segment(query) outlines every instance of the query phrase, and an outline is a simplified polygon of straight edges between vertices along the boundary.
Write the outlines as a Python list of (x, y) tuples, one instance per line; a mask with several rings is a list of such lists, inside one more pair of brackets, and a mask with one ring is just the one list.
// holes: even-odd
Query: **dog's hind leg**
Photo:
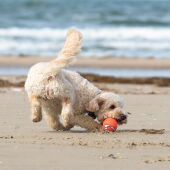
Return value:
[(64, 130), (64, 128), (60, 122), (59, 118), (59, 114), (61, 110), (57, 108), (59, 107), (53, 103), (52, 105), (52, 101), (45, 101), (42, 103), (42, 107), (44, 115), (47, 121), (47, 122), (51, 128), (57, 131), (60, 130)]
[(64, 130), (64, 128), (60, 122), (59, 121), (58, 115), (54, 114), (55, 113), (50, 112), (50, 114), (46, 114), (45, 116), (47, 121), (49, 125), (52, 129), (57, 131), (60, 130)]
[(67, 83), (67, 85), (70, 85), (69, 90), (70, 88), (70, 94), (68, 96), (70, 97), (65, 97), (62, 101), (61, 105), (62, 105), (61, 113), (62, 123), (66, 131), (67, 130), (71, 129), (75, 125), (73, 121), (74, 113), (74, 108), (73, 106), (75, 103), (76, 96), (74, 95), (76, 94), (74, 90), (74, 89), (71, 84)]
[(36, 96), (31, 95), (30, 97), (29, 95), (29, 99), (31, 104), (31, 118), (33, 122), (38, 122), (42, 120), (42, 111), (40, 99)]
[(72, 105), (71, 102), (67, 101), (64, 101), (62, 104), (62, 112), (61, 113), (62, 123), (65, 129), (65, 130), (69, 130), (70, 129), (74, 126), (71, 122), (71, 119), (73, 115), (72, 109)]

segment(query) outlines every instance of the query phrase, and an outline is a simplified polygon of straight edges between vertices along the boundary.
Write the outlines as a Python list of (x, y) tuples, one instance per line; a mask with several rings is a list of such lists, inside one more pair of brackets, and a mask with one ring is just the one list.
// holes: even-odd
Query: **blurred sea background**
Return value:
[(91, 0), (0, 0), (0, 55), (8, 57), (19, 55), (25, 55), (42, 56), (46, 57), (51, 56), (57, 56), (58, 52), (63, 45), (66, 32), (70, 27), (76, 27), (82, 32), (84, 36), (82, 53), (80, 57), (110, 57), (145, 58), (170, 58), (170, 1), (162, 0)]

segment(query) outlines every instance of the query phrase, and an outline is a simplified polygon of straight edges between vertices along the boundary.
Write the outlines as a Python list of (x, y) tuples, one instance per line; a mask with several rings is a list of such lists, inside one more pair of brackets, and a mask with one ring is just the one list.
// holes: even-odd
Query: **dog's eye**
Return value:
[(115, 107), (116, 106), (112, 105), (111, 104), (110, 109), (115, 109)]

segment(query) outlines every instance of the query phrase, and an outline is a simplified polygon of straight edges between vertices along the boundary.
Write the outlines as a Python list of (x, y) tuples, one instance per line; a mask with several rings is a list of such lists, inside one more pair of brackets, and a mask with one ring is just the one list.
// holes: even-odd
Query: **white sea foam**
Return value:
[(22, 37), (35, 38), (40, 39), (45, 38), (52, 39), (57, 37), (58, 38), (63, 38), (63, 37), (66, 32), (66, 30), (62, 29), (43, 28), (38, 29), (26, 28), (7, 28), (5, 29), (0, 29), (0, 36), (5, 37)]
[[(112, 27), (110, 28), (79, 28), (80, 30), (84, 35), (87, 39), (108, 39), (115, 38), (134, 39), (139, 38), (144, 39), (161, 40), (165, 39), (170, 40), (170, 28), (154, 27)], [(35, 29), (31, 28), (17, 28), (13, 27), (15, 28), (6, 28), (0, 29), (0, 36), (5, 37), (17, 36), (20, 37), (42, 38), (64, 38), (66, 31), (67, 33), (67, 29), (44, 28)]]
[[(154, 27), (111, 27), (103, 28), (78, 28), (83, 33), (84, 37), (84, 49), (82, 55), (85, 56), (93, 55), (94, 56), (104, 56), (108, 55), (112, 56), (116, 55), (133, 56), (147, 57), (151, 55), (154, 57), (170, 57), (170, 28)], [(56, 55), (59, 49), (62, 47), (67, 29), (47, 28), (34, 29), (24, 28), (0, 28), (0, 54), (9, 54), (14, 55), (18, 54), (39, 55)], [(126, 53), (124, 53), (126, 49)]]

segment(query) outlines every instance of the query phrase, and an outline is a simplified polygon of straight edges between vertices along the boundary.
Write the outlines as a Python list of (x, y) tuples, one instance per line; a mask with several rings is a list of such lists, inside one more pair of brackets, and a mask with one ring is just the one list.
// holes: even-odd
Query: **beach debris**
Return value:
[[(170, 78), (162, 77), (144, 77), (130, 78), (120, 77), (122, 78), (116, 77), (106, 76), (102, 76), (94, 74), (86, 74), (80, 73), (83, 77), (92, 82), (97, 83), (111, 83), (128, 84), (138, 84), (142, 85), (145, 84), (156, 85), (162, 87), (170, 86)], [(23, 87), (25, 83), (26, 77), (27, 76), (1, 76), (0, 79), (0, 87)], [(158, 91), (148, 90), (146, 94), (154, 94), (161, 93)], [(136, 90), (140, 90), (142, 89), (138, 89)]]
[(0, 139), (13, 139), (15, 137), (11, 135), (12, 136), (0, 136)]
[(163, 162), (167, 162), (168, 161), (169, 163), (170, 159), (170, 156), (165, 156), (167, 157), (158, 157), (154, 159), (148, 160), (144, 160), (143, 162), (148, 164), (151, 163)]
[(4, 76), (0, 77), (0, 87), (23, 87), (25, 83), (26, 76), (8, 76), (4, 77), (6, 76), (2, 77)]
[(121, 153), (117, 153), (115, 154), (109, 154), (104, 156), (100, 156), (100, 159), (109, 159), (107, 158), (112, 159), (126, 159), (119, 154)]
[(94, 74), (83, 74), (81, 73), (82, 76), (90, 81), (94, 82), (103, 83), (101, 82), (106, 83), (112, 83), (129, 84), (151, 84), (156, 85), (162, 87), (166, 86), (170, 86), (170, 78), (158, 77), (140, 77), (132, 78), (116, 77), (106, 76), (102, 76)]
[(165, 129), (157, 129), (159, 130), (155, 129), (142, 129), (138, 130), (132, 129), (128, 129), (126, 130), (117, 130), (117, 133), (127, 132), (126, 133), (130, 132), (134, 133), (132, 132), (137, 133), (153, 134), (164, 134), (165, 133)]

